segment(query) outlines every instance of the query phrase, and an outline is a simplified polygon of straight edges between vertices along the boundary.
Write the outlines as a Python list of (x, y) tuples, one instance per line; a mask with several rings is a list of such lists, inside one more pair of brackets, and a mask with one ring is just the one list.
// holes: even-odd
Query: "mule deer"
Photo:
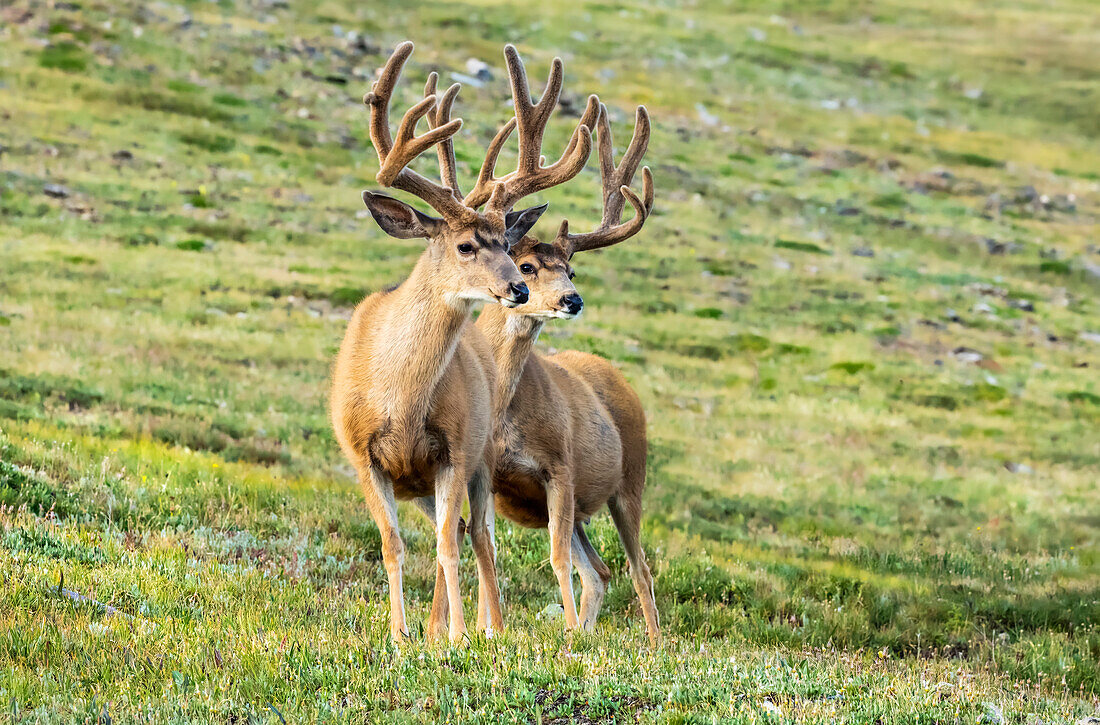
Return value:
[[(660, 638), (652, 578), (639, 541), (647, 448), (644, 412), (639, 399), (620, 372), (603, 358), (571, 350), (547, 357), (532, 349), (547, 319), (578, 317), (583, 304), (571, 280), (573, 254), (619, 243), (638, 233), (651, 212), (653, 200), (652, 175), (644, 167), (642, 198), (628, 188), (648, 145), (650, 126), (645, 107), (638, 107), (633, 137), (619, 166), (615, 165), (607, 109), (602, 107), (597, 123), (603, 198), (602, 223), (591, 233), (571, 234), (566, 220), (550, 245), (527, 235), (509, 250), (532, 294), (527, 304), (509, 310), (495, 305), (484, 310), (475, 325), (492, 343), (498, 369), (494, 443), (493, 487), (497, 511), (520, 525), (536, 528), (548, 527), (551, 539), (551, 563), (561, 590), (567, 628), (593, 629), (611, 574), (587, 537), (583, 524), (607, 504), (623, 544), (652, 644)], [(572, 592), (572, 564), (578, 567), (583, 585), (579, 618)], [(636, 210), (633, 218), (623, 224), (620, 219), (627, 199)]]
[[(514, 306), (527, 302), (529, 291), (508, 254), (509, 247), (520, 240), (545, 210), (545, 205), (513, 213), (518, 199), (572, 178), (585, 166), (591, 147), (590, 122), (579, 124), (559, 162), (544, 167), (540, 160), (542, 129), (538, 122), (520, 128), (520, 167), (500, 180), (492, 175), (500, 145), (491, 146), (475, 189), (464, 198), (458, 190), (453, 138), (463, 122), (449, 119), (458, 84), (437, 97), (434, 73), (429, 79), (424, 98), (405, 113), (395, 139), (390, 136), (388, 108), (392, 92), (414, 45), (406, 41), (397, 47), (364, 100), (370, 108), (370, 135), (380, 161), (377, 182), (414, 194), (434, 208), (442, 218), (433, 217), (390, 197), (364, 190), (363, 199), (372, 217), (386, 233), (399, 238), (426, 237), (427, 245), (408, 278), (392, 291), (370, 295), (354, 311), (334, 366), (331, 415), (338, 443), (356, 470), (371, 513), (379, 528), (389, 586), (391, 634), (396, 641), (407, 635), (402, 576), (405, 548), (398, 529), (396, 501), (433, 496), (438, 567), (448, 605), (450, 639), (459, 641), (465, 633), (458, 574), (458, 524), (464, 500), (469, 495), (471, 536), (479, 575), (479, 624), (498, 630), (502, 627), (492, 536), (493, 505), (488, 462), (496, 373), (492, 352), (483, 334), (466, 324), (477, 301)], [(436, 183), (406, 167), (432, 145), (437, 147), (442, 183)], [(550, 82), (561, 88), (561, 63), (557, 60)], [(416, 124), (427, 115), (430, 130), (416, 137)], [(430, 620), (428, 630), (434, 635), (443, 630), (442, 620)], [(535, 106), (543, 125), (553, 107)], [(598, 114), (598, 99), (591, 98), (589, 118)]]

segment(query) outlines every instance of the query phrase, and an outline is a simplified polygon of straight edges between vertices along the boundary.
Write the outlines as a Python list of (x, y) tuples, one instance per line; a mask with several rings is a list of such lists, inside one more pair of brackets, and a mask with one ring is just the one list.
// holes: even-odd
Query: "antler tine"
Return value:
[[(457, 179), (457, 167), (452, 136), (444, 139), (438, 143), (436, 147), (438, 155), (441, 179), (445, 185), (449, 187), (456, 199), (462, 198)], [(445, 125), (451, 120), (450, 116), (453, 104), (462, 85), (455, 83), (439, 98), (435, 106), (427, 115), (428, 122), (431, 129), (435, 129)], [(424, 93), (425, 98), (435, 96), (438, 78), (438, 74), (434, 71), (429, 74)]]
[[(652, 210), (654, 192), (651, 172), (648, 167), (643, 167), (643, 191), (641, 199), (629, 186), (648, 146), (651, 131), (648, 113), (644, 106), (638, 106), (632, 139), (619, 165), (615, 166), (609, 116), (606, 108), (602, 103), (598, 125), (598, 146), (603, 196), (603, 214), (599, 226), (590, 233), (568, 234), (568, 220), (563, 220), (556, 239), (557, 243), (566, 246), (570, 254), (601, 248), (624, 241), (639, 232)], [(625, 203), (629, 200), (636, 213), (628, 222), (620, 223)]]
[[(467, 206), (476, 208), (488, 201), (497, 185), (515, 176), (515, 171), (501, 178), (495, 177), (495, 166), (503, 145), (517, 126), (517, 120), (514, 116), (498, 132), (489, 146), (474, 189), (465, 197), (464, 202)], [(590, 130), (595, 128), (600, 112), (600, 105), (597, 97), (593, 95), (589, 97), (587, 106), (579, 122), (579, 126), (584, 126)], [(554, 166), (562, 164), (564, 159), (569, 159), (574, 154), (583, 153), (586, 163), (588, 152), (578, 151), (580, 143), (580, 134), (575, 131), (562, 157)], [(540, 156), (539, 163), (541, 167), (545, 162), (545, 157)]]
[(514, 116), (498, 131), (489, 145), (475, 186), (463, 201), (469, 207), (476, 208), (485, 203), (500, 180), (494, 176), (496, 163), (504, 144), (518, 123)]
[[(389, 102), (404, 65), (413, 52), (413, 43), (406, 41), (397, 46), (370, 92), (364, 98), (364, 103), (371, 108), (370, 135), (379, 157), (380, 169), (376, 177), (377, 181), (384, 186), (391, 186), (416, 195), (434, 208), (450, 222), (466, 221), (477, 212), (462, 204), (451, 190), (426, 178), (407, 167), (410, 162), (434, 144), (449, 141), (462, 125), (461, 119), (451, 120), (436, 126), (417, 138), (415, 128), (420, 119), (431, 112), (436, 103), (436, 94), (430, 94), (408, 110), (399, 125), (396, 141), (391, 137), (388, 118)], [(450, 96), (445, 116), (449, 116), (450, 105), (457, 90), (453, 86), (444, 96)]]
[(545, 89), (538, 103), (532, 103), (526, 71), (515, 47), (509, 43), (505, 48), (504, 52), (513, 94), (515, 113), (519, 130), (519, 157), (517, 167), (520, 172), (532, 173), (540, 167), (541, 143), (546, 125), (560, 97), (564, 74), (562, 59), (554, 57)]
[[(509, 43), (504, 50), (513, 96), (516, 126), (519, 131), (519, 152), (516, 170), (500, 179), (493, 180), (491, 167), (479, 182), (480, 194), (467, 198), (466, 202), (480, 201), (483, 194), (489, 192), (487, 212), (505, 213), (511, 209), (520, 198), (565, 182), (577, 175), (586, 164), (591, 148), (591, 130), (599, 115), (598, 100), (594, 95), (589, 98), (587, 108), (560, 159), (549, 167), (542, 164), (541, 146), (545, 128), (558, 102), (563, 80), (563, 65), (560, 58), (554, 58), (546, 87), (538, 103), (532, 103), (525, 68), (515, 47)], [(501, 141), (501, 145), (512, 129), (508, 129)]]

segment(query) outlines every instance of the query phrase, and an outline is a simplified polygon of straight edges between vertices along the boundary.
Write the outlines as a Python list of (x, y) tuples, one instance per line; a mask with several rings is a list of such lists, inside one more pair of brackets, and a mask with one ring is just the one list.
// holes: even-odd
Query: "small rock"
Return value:
[(345, 41), (348, 49), (359, 54), (378, 54), (381, 48), (370, 42), (369, 38), (353, 30), (348, 32), (345, 37)]
[(1014, 298), (1007, 301), (1012, 308), (1027, 312), (1034, 312), (1035, 310), (1034, 304), (1029, 300)]
[(62, 185), (50, 183), (43, 186), (43, 193), (52, 198), (67, 198), (71, 195), (71, 191)]
[(783, 710), (768, 700), (763, 700), (760, 704), (762, 710), (771, 715), (778, 717), (783, 717)]
[(1016, 203), (1021, 204), (1033, 203), (1041, 198), (1034, 186), (1027, 185), (1016, 190), (1015, 197)]
[(984, 302), (978, 302), (973, 306), (971, 311), (973, 312), (989, 314), (994, 314), (995, 310), (988, 304)]
[(562, 94), (559, 98), (558, 107), (561, 113), (566, 117), (579, 118), (583, 112), (583, 108), (577, 106), (575, 98), (571, 96)]
[(1088, 332), (1082, 332), (1078, 334), (1079, 339), (1080, 339), (1097, 344), (1100, 344), (1100, 333)]
[(122, 149), (117, 151), (112, 154), (112, 159), (119, 161), (128, 161), (133, 159), (135, 157), (131, 151), (124, 149)]
[(1029, 474), (1034, 473), (1034, 469), (1025, 464), (1009, 461), (1004, 462), (1004, 468), (1011, 473), (1018, 474)]
[(979, 721), (985, 723), (991, 723), (994, 725), (1002, 725), (1005, 721), (1003, 713), (996, 704), (989, 702), (983, 703), (985, 710)]
[(697, 103), (695, 109), (701, 122), (708, 126), (717, 126), (720, 121), (719, 117), (709, 112), (702, 103)]
[(485, 84), (483, 81), (474, 76), (456, 72), (452, 72), (451, 75), (453, 81), (468, 85), (474, 88), (482, 88)]
[(1063, 195), (1059, 194), (1049, 199), (1047, 206), (1061, 212), (1068, 213), (1075, 213), (1077, 209), (1076, 204), (1076, 196), (1072, 194)]
[(778, 256), (773, 258), (773, 265), (776, 269), (785, 270), (791, 270), (791, 264), (786, 260)]
[(957, 347), (951, 351), (951, 355), (960, 362), (973, 364), (978, 362), (985, 358), (983, 354), (973, 349), (965, 347)]
[(852, 250), (852, 254), (855, 256), (870, 258), (872, 258), (875, 256), (874, 252), (871, 248), (863, 246), (859, 246)]
[(767, 38), (767, 33), (759, 28), (752, 27), (748, 28), (748, 33), (753, 40), (757, 42), (764, 42)]
[(489, 65), (485, 62), (475, 58), (469, 58), (466, 62), (465, 67), (468, 74), (483, 82), (488, 82), (494, 79)]
[(952, 322), (962, 322), (961, 318), (955, 310), (948, 308), (945, 312), (945, 318)]
[(564, 609), (562, 605), (557, 603), (550, 603), (546, 607), (536, 614), (536, 618), (540, 620), (552, 621), (562, 617), (564, 613)]
[(1001, 242), (992, 238), (983, 238), (983, 242), (988, 253), (994, 256), (1001, 256), (1007, 254), (1018, 254), (1022, 249), (1022, 245), (1012, 242)]

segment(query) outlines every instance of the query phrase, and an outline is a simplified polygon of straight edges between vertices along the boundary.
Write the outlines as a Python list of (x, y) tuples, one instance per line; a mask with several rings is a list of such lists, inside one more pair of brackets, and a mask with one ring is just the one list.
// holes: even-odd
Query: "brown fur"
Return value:
[[(478, 245), (478, 260), (460, 261), (454, 249), (456, 238), (476, 244), (472, 228), (462, 233), (448, 231), (432, 241), (408, 279), (392, 292), (374, 294), (357, 306), (335, 364), (331, 402), (332, 423), (342, 449), (357, 470), (366, 499), (383, 536), (383, 555), (390, 580), (391, 626), (395, 638), (407, 635), (401, 581), (404, 547), (397, 529), (395, 501), (432, 496), (447, 502), (436, 522), (441, 533), (437, 542), (441, 575), (450, 567), (457, 576), (457, 527), (467, 483), (480, 472), (484, 478), (496, 376), (494, 360), (487, 341), (468, 322), (475, 299), (497, 294), (492, 289), (520, 281), (502, 245)], [(492, 549), (482, 542), (490, 533), (485, 512), (472, 519), (471, 532), (477, 544), (481, 608), (489, 613), (488, 627), (502, 628)], [(447, 598), (459, 603), (450, 619), (450, 638), (459, 639), (465, 631), (460, 602), (447, 581)], [(491, 502), (471, 499), (471, 510), (491, 511)], [(432, 621), (428, 629), (435, 635), (442, 633), (443, 621)]]
[[(521, 271), (534, 270), (524, 278), (532, 292), (529, 303), (509, 311), (496, 305), (483, 311), (473, 329), (483, 332), (495, 354), (497, 369), (497, 427), (491, 446), (495, 452), (492, 482), (497, 512), (527, 528), (551, 528), (551, 562), (562, 591), (567, 627), (593, 628), (611, 573), (588, 540), (583, 524), (607, 505), (624, 544), (651, 641), (659, 640), (659, 626), (651, 575), (639, 541), (647, 448), (645, 415), (639, 398), (616, 367), (596, 356), (571, 350), (548, 357), (532, 349), (546, 319), (562, 316), (561, 303), (575, 289), (569, 280), (572, 271), (564, 250), (528, 237), (511, 253)], [(579, 616), (572, 596), (571, 565), (581, 570), (583, 589)], [(439, 596), (434, 606), (443, 607)]]
[[(493, 485), (496, 505), (505, 516), (527, 527), (548, 527), (551, 539), (551, 563), (561, 588), (567, 628), (593, 628), (610, 574), (586, 536), (583, 524), (606, 503), (624, 545), (651, 642), (659, 642), (659, 626), (651, 576), (639, 540), (647, 447), (644, 412), (637, 395), (611, 363), (592, 355), (571, 351), (548, 357), (532, 351), (546, 318), (576, 316), (575, 312), (563, 314), (564, 295), (574, 290), (569, 262), (575, 252), (597, 249), (622, 242), (639, 232), (653, 208), (653, 181), (648, 168), (643, 168), (643, 193), (641, 198), (628, 187), (649, 143), (649, 114), (639, 106), (634, 134), (621, 162), (615, 165), (607, 109), (600, 104), (597, 125), (604, 212), (598, 227), (589, 233), (570, 234), (568, 222), (563, 221), (552, 245), (527, 236), (509, 250), (531, 291), (529, 302), (516, 310), (487, 309), (476, 322), (494, 350), (499, 375), (495, 414)], [(580, 571), (583, 587), (579, 618), (572, 590), (572, 564)], [(635, 208), (635, 216), (624, 224), (620, 219), (627, 200)], [(438, 576), (433, 612), (443, 610)]]
[[(467, 325), (475, 300), (513, 305), (525, 303), (529, 293), (508, 253), (546, 209), (545, 205), (513, 212), (519, 198), (571, 179), (585, 166), (591, 146), (591, 129), (601, 108), (593, 96), (561, 160), (547, 168), (540, 165), (542, 132), (556, 105), (564, 71), (556, 58), (541, 102), (532, 104), (523, 67), (514, 46), (505, 46), (517, 117), (506, 125), (488, 152), (475, 190), (465, 200), (458, 188), (452, 138), (463, 122), (449, 117), (460, 86), (455, 84), (440, 96), (436, 92), (437, 75), (429, 76), (423, 99), (405, 112), (395, 136), (390, 136), (389, 105), (398, 79), (413, 50), (412, 42), (399, 43), (363, 101), (370, 109), (370, 136), (379, 159), (378, 183), (417, 195), (443, 216), (431, 217), (395, 199), (367, 191), (362, 196), (375, 222), (392, 237), (430, 240), (409, 278), (391, 293), (372, 295), (356, 308), (334, 366), (331, 417), (340, 447), (357, 470), (363, 491), (381, 534), (383, 558), (389, 581), (392, 637), (407, 637), (403, 592), (404, 545), (398, 532), (396, 500), (414, 500), (431, 518), (437, 533), (437, 597), (446, 596), (451, 641), (458, 641), (465, 633), (458, 573), (459, 522), (464, 499), (469, 495), (471, 536), (479, 567), (479, 627), (502, 628), (492, 532), (493, 508), (489, 482), (494, 453), (487, 446), (497, 405), (493, 354), (483, 335)], [(497, 180), (493, 171), (503, 141), (515, 128), (519, 129), (519, 163), (516, 171)], [(443, 183), (437, 183), (407, 167), (412, 160), (435, 145)], [(442, 632), (442, 609), (434, 606), (428, 629), (433, 636)], [(426, 116), (430, 130), (417, 137), (416, 124)]]
[[(585, 548), (588, 561), (572, 562), (570, 538), (583, 532), (583, 525), (607, 504), (624, 545), (650, 637), (656, 643), (660, 633), (651, 577), (639, 540), (647, 449), (645, 414), (637, 395), (619, 371), (606, 360), (587, 353), (567, 351), (549, 357), (530, 349), (543, 323), (535, 320), (527, 329), (516, 325), (522, 308), (508, 312), (498, 307), (485, 310), (477, 323), (496, 351), (502, 399), (514, 384), (510, 405), (498, 426), (494, 442), (496, 462), (492, 479), (497, 512), (522, 525), (551, 529), (551, 562), (562, 589), (567, 627), (592, 627), (599, 609), (587, 600), (603, 597), (608, 570), (589, 543)], [(586, 581), (582, 596), (580, 621), (572, 599), (571, 568), (572, 563), (596, 569), (602, 582)], [(506, 378), (514, 360), (524, 360), (515, 382)]]

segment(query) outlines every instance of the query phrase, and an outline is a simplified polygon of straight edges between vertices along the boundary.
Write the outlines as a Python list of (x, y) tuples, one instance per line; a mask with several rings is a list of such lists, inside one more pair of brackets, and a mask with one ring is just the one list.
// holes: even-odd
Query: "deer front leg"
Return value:
[(452, 644), (458, 643), (466, 634), (459, 578), (459, 558), (458, 531), (463, 503), (466, 496), (466, 482), (464, 466), (447, 466), (439, 472), (436, 482), (436, 512), (437, 562), (443, 573), (446, 587), (449, 618), (449, 634)]
[(389, 591), (391, 636), (396, 645), (408, 638), (403, 592), (403, 566), (405, 558), (405, 548), (398, 529), (397, 509), (392, 484), (380, 470), (371, 467), (361, 484), (371, 513), (380, 531), (384, 564), (387, 571)]
[(477, 560), (479, 584), (478, 609), (478, 629), (489, 635), (503, 630), (503, 623), (498, 582), (495, 567), (495, 508), (488, 467), (483, 462), (471, 480), (469, 487), (470, 519), (469, 529), (473, 547)]
[(551, 564), (561, 590), (566, 627), (570, 631), (578, 626), (578, 616), (572, 586), (572, 573), (571, 542), (573, 531), (574, 501), (572, 488), (564, 484), (562, 476), (553, 476), (548, 484), (547, 493)]
[[(448, 605), (445, 578), (442, 566), (437, 561), (435, 586), (433, 594), (432, 606), (427, 625), (427, 635), (429, 639), (436, 640), (443, 639), (447, 633)], [(437, 525), (435, 499), (434, 495), (415, 499), (414, 504), (428, 520), (434, 531)], [(459, 531), (459, 549), (461, 549), (462, 526), (460, 522)]]

